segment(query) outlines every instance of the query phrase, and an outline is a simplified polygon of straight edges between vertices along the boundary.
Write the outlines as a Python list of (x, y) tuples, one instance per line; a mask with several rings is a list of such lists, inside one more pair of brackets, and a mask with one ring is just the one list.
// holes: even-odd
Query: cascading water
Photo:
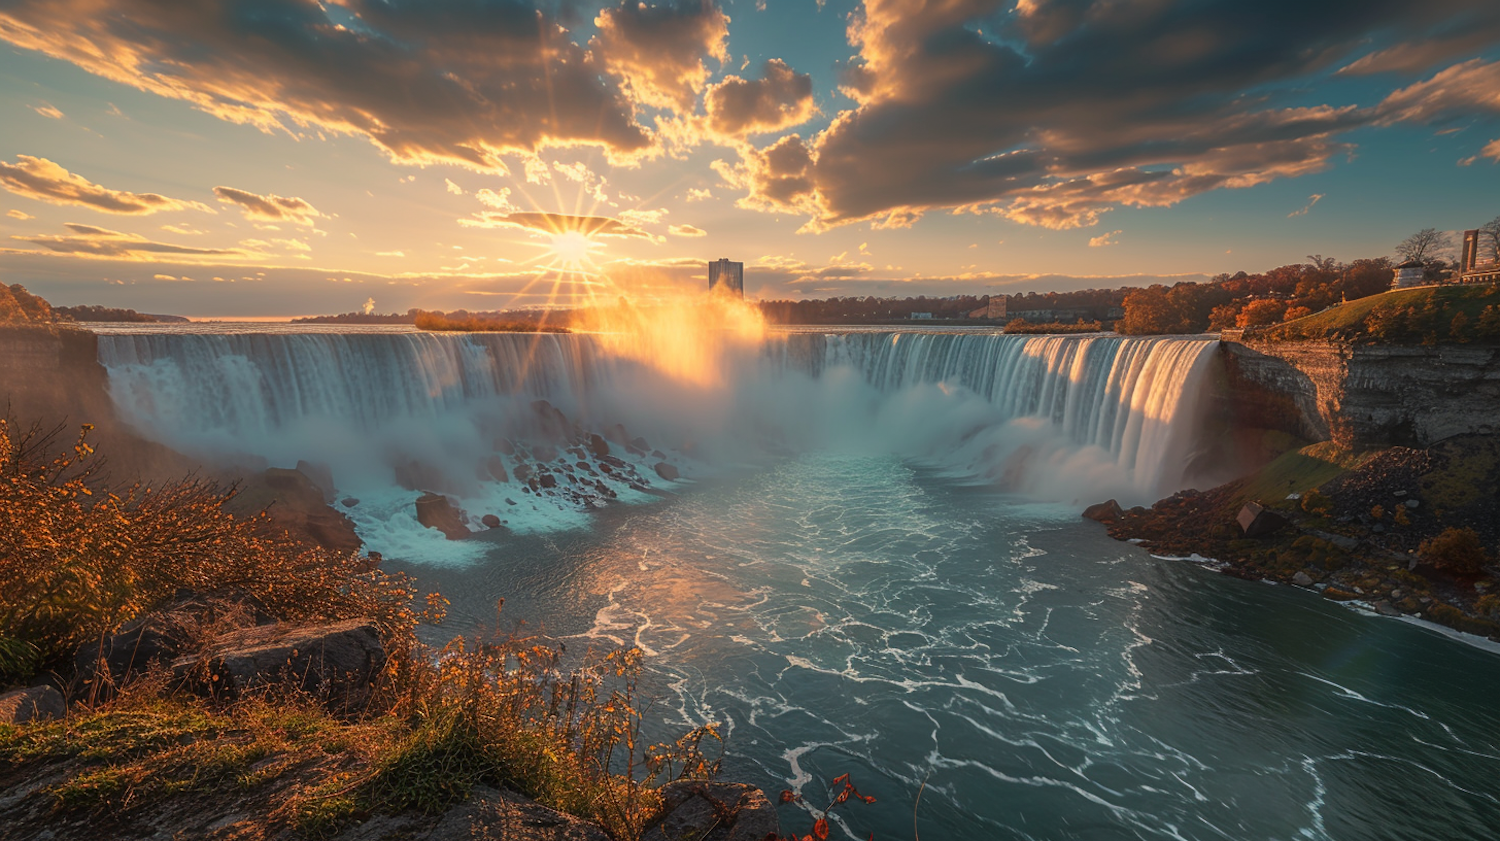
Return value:
[[(109, 372), (111, 395), (123, 416), (147, 436), (208, 459), (260, 459), (280, 466), (307, 459), (331, 463), (341, 491), (378, 502), (352, 514), (370, 547), (389, 552), (437, 550), (393, 542), (392, 528), (431, 538), (399, 515), (419, 488), (400, 489), (399, 464), (420, 464), (434, 489), (462, 499), (471, 513), (498, 510), (519, 515), (506, 523), (521, 532), (577, 524), (580, 512), (517, 505), (515, 489), (474, 470), (495, 456), (502, 436), (517, 437), (532, 400), (547, 399), (589, 431), (621, 423), (689, 471), (815, 448), (875, 448), (920, 460), (1030, 496), (1072, 503), (1110, 496), (1145, 502), (1175, 488), (1198, 424), (1197, 397), (1213, 343), (1208, 339), (1096, 336), (1014, 336), (988, 332), (794, 330), (769, 334), (755, 347), (722, 348), (712, 383), (684, 381), (589, 334), (438, 334), (401, 329), (319, 331), (253, 328), (116, 329), (100, 336), (100, 360)], [(636, 464), (650, 478), (647, 458)]]

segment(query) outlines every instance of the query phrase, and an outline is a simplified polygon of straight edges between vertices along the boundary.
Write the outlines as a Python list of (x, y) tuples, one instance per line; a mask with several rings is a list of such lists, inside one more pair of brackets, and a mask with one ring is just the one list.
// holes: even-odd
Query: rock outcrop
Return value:
[[(331, 473), (327, 478), (330, 484), (327, 490), (301, 469), (271, 467), (258, 474), (246, 477), (237, 495), (226, 504), (226, 509), (239, 516), (251, 516), (265, 510), (275, 525), (295, 535), (321, 546), (343, 552), (356, 552), (363, 546), (350, 519), (332, 505)], [(322, 474), (316, 467), (300, 462), (316, 473)]]
[(1461, 434), (1491, 434), (1500, 428), (1500, 417), (1493, 408), (1500, 403), (1500, 345), (1450, 344), (1431, 346), (1405, 346), (1327, 341), (1269, 342), (1253, 340), (1221, 343), (1229, 395), (1240, 418), (1253, 425), (1281, 429), (1311, 440), (1331, 440), (1347, 449), (1393, 446), (1425, 446)]
[(17, 690), (0, 695), (0, 724), (22, 724), (34, 721), (60, 720), (66, 713), (66, 701), (60, 692), (50, 686), (37, 686), (25, 689)]
[(425, 527), (440, 530), (448, 540), (458, 540), (469, 536), (471, 532), (466, 523), (466, 518), (463, 511), (445, 496), (433, 493), (426, 493), (415, 502), (416, 518)]
[(669, 481), (676, 481), (679, 477), (679, 472), (677, 468), (669, 463), (663, 461), (655, 464), (653, 468), (660, 478)]
[(342, 709), (362, 707), (387, 658), (378, 630), (369, 620), (353, 619), (329, 624), (276, 624), (236, 630), (217, 636), (201, 652), (174, 660), (171, 665), (174, 679), (190, 689), (224, 700), (234, 700), (259, 687), (290, 681), (304, 691), (322, 695)]
[(1124, 511), (1115, 499), (1111, 499), (1106, 502), (1090, 505), (1082, 513), (1081, 517), (1099, 522), (1106, 523), (1115, 521), (1124, 516)]
[(667, 784), (660, 789), (665, 818), (647, 830), (643, 837), (644, 841), (675, 841), (689, 838), (698, 841), (763, 841), (769, 837), (779, 837), (780, 827), (775, 807), (760, 789), (748, 785), (722, 782), (683, 780)]

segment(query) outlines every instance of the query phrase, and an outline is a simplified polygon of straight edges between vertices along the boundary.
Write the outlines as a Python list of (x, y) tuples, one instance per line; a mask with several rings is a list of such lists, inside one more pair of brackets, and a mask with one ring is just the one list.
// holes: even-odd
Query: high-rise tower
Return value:
[(743, 262), (731, 262), (727, 257), (708, 263), (708, 280), (710, 293), (722, 285), (729, 292), (740, 298), (744, 296), (743, 281)]

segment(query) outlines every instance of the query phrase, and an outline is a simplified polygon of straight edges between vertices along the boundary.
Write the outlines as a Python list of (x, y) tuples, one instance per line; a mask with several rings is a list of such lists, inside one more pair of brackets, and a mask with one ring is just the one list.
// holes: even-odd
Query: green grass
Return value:
[[(1486, 307), (1500, 303), (1500, 286), (1486, 285), (1455, 285), (1391, 291), (1356, 300), (1337, 307), (1255, 332), (1255, 337), (1275, 341), (1338, 338), (1358, 339), (1381, 338), (1370, 336), (1366, 321), (1373, 315), (1378, 317), (1400, 309), (1414, 308), (1418, 310), (1433, 308), (1445, 330), (1455, 316), (1461, 314), (1468, 320), (1471, 331)], [(1500, 338), (1494, 337), (1473, 336), (1473, 338)]]
[(1239, 492), (1241, 502), (1257, 501), (1270, 506), (1284, 506), (1287, 495), (1294, 493), (1302, 494), (1329, 481), (1348, 470), (1356, 468), (1367, 458), (1369, 454), (1355, 454), (1342, 450), (1331, 442), (1322, 442), (1282, 454), (1247, 480)]

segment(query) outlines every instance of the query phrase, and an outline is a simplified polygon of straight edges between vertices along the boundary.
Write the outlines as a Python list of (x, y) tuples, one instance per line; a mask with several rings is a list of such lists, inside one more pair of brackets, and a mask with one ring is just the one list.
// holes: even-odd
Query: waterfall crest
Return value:
[(405, 329), (359, 330), (155, 328), (102, 330), (98, 347), (117, 408), (143, 435), (203, 457), (234, 454), (286, 465), (303, 458), (333, 462), (341, 486), (392, 485), (392, 464), (417, 461), (454, 476), (449, 492), (487, 506), (506, 491), (474, 473), (535, 399), (548, 399), (586, 431), (622, 424), (657, 447), (700, 467), (829, 445), (881, 449), (1041, 499), (1072, 502), (1109, 495), (1144, 502), (1176, 489), (1198, 428), (1198, 401), (1214, 342), (1207, 338), (1005, 335), (992, 332), (797, 329), (772, 332), (753, 350), (737, 347), (721, 356), (726, 373), (714, 387), (676, 380), (646, 360), (622, 356), (590, 334), (429, 333)]

